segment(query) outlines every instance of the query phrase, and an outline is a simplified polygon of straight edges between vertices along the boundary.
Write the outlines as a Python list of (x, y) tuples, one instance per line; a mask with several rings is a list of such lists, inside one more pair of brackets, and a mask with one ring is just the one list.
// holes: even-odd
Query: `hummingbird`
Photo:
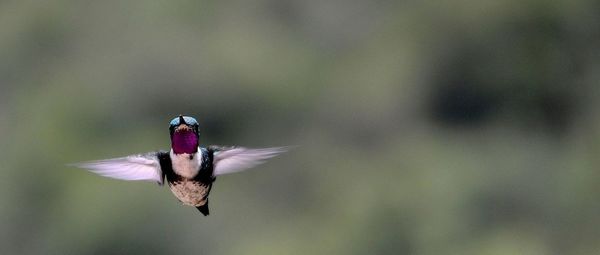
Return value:
[(169, 127), (171, 146), (170, 151), (158, 151), (117, 158), (101, 160), (72, 164), (73, 166), (85, 169), (102, 176), (129, 181), (152, 181), (161, 186), (166, 182), (173, 195), (183, 204), (195, 207), (205, 216), (209, 215), (208, 197), (217, 176), (243, 171), (262, 163), (266, 160), (286, 151), (286, 147), (259, 148), (255, 149), (241, 147), (209, 146), (205, 148), (199, 146), (199, 123), (192, 117), (179, 115), (170, 122)]

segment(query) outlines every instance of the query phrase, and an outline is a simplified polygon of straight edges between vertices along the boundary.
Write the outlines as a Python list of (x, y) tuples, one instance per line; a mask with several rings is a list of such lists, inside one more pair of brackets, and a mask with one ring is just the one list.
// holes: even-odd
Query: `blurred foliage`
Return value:
[[(0, 254), (443, 254), (596, 254), (600, 247), (600, 104), (600, 2), (589, 0), (562, 1), (514, 0), (488, 1), (339, 1), (296, 0), (220, 1), (7, 1), (0, 2), (0, 209)], [(211, 215), (203, 218), (195, 209), (181, 206), (167, 189), (148, 183), (131, 183), (106, 179), (64, 165), (71, 162), (114, 157), (168, 148), (167, 122), (179, 113), (195, 116), (201, 123), (201, 143), (251, 146), (300, 145), (297, 149), (250, 172), (219, 177), (211, 195)]]

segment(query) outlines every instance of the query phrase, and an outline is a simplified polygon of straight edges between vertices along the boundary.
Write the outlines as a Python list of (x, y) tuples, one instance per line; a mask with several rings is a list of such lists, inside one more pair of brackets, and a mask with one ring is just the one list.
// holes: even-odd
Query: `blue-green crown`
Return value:
[(181, 124), (181, 118), (187, 125), (191, 125), (191, 126), (195, 125), (199, 125), (195, 118), (187, 116), (179, 116), (170, 121), (170, 126), (173, 126), (171, 127), (177, 126)]

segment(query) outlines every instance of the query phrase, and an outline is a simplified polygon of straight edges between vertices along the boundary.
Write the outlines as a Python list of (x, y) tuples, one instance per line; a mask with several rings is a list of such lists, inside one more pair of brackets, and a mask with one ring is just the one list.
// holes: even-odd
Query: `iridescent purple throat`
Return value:
[(183, 131), (179, 132), (174, 132), (172, 139), (172, 148), (175, 154), (181, 154), (185, 153), (190, 154), (196, 153), (198, 148), (198, 139), (197, 135), (190, 131)]

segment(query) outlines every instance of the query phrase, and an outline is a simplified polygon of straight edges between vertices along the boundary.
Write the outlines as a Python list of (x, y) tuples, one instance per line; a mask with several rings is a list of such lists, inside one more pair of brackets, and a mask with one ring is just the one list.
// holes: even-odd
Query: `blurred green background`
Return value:
[[(171, 1), (10, 1), (0, 1), (0, 254), (501, 254), (598, 254), (600, 247), (600, 43), (600, 2), (594, 0), (406, 1), (277, 0)], [(211, 215), (205, 218), (193, 208), (181, 206), (168, 190), (146, 182), (127, 182), (103, 178), (64, 164), (169, 148), (168, 121), (180, 113), (197, 117), (201, 127), (201, 143), (255, 147), (293, 145), (300, 147), (252, 171), (219, 177), (211, 195)]]

